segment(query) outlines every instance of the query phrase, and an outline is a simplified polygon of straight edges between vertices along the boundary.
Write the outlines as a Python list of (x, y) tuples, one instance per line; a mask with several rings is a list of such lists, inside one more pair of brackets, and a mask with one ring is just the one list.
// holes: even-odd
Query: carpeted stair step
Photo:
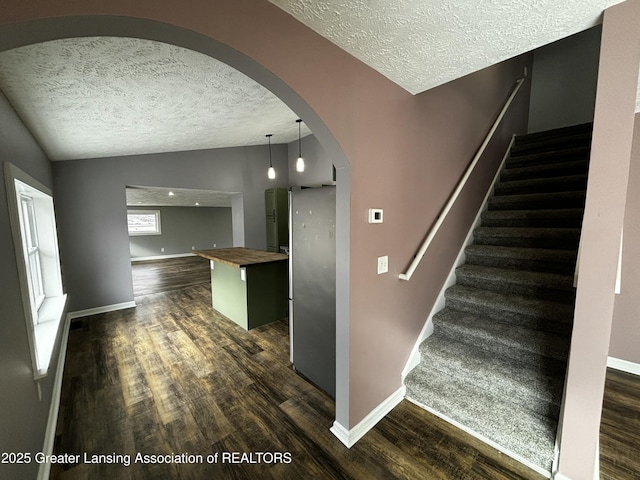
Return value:
[(573, 304), (575, 299), (575, 290), (573, 286), (573, 275), (566, 275), (529, 271), (521, 271), (517, 270), (466, 264), (456, 269), (456, 284), (500, 293), (533, 296), (537, 298), (564, 303)]
[(579, 146), (560, 150), (555, 150), (516, 156), (514, 157), (510, 156), (505, 163), (505, 169), (536, 166), (554, 164), (560, 161), (564, 162), (571, 161), (584, 160), (589, 158), (590, 146)]
[(545, 374), (536, 366), (523, 363), (515, 359), (497, 356), (492, 352), (477, 346), (462, 343), (448, 337), (432, 336), (424, 341), (420, 347), (421, 358), (434, 369), (446, 375), (455, 376), (467, 384), (476, 386), (481, 390), (492, 390), (503, 398), (507, 402), (541, 416), (553, 417), (559, 413), (560, 400), (564, 381)]
[(488, 210), (506, 210), (525, 209), (584, 208), (585, 196), (585, 191), (571, 191), (569, 192), (541, 193), (514, 195), (503, 195), (493, 196), (489, 199), (488, 206)]
[(568, 250), (512, 247), (485, 245), (471, 245), (465, 249), (466, 263), (494, 267), (520, 269), (526, 270), (573, 275), (575, 270), (575, 262), (577, 254), (577, 249)]
[(570, 249), (577, 248), (579, 240), (580, 232), (580, 228), (548, 228), (542, 227), (538, 228), (516, 227), (478, 227), (473, 231), (474, 244), (479, 245), (491, 245), (536, 248), (549, 248)]
[(516, 167), (508, 169), (503, 169), (500, 175), (500, 181), (511, 181), (524, 179), (541, 178), (545, 178), (578, 174), (586, 174), (588, 170), (588, 159), (584, 159), (565, 161), (559, 161), (549, 164)]
[(456, 284), (445, 291), (445, 308), (433, 315), (434, 333), (420, 345), (421, 362), (405, 378), (408, 398), (486, 438), (514, 456), (551, 474), (558, 420), (571, 338), (575, 292), (573, 285), (576, 259), (585, 200), (592, 124), (585, 124), (516, 137), (510, 153), (481, 218), (481, 225), (473, 231), (473, 244), (465, 249), (465, 264), (456, 270)]
[(557, 426), (556, 422), (544, 416), (534, 414), (524, 408), (514, 406), (498, 394), (483, 390), (472, 384), (467, 384), (458, 378), (443, 374), (432, 368), (425, 362), (414, 369), (406, 379), (407, 397), (416, 403), (425, 406), (479, 434), (522, 458), (547, 470), (551, 470)]
[(546, 376), (564, 377), (570, 340), (565, 336), (552, 333), (533, 330), (521, 325), (510, 325), (507, 329), (501, 322), (487, 322), (485, 318), (474, 313), (464, 312), (447, 307), (433, 316), (434, 328), (438, 336), (444, 335), (450, 339), (466, 344), (479, 347), (494, 355), (525, 363)]
[(562, 192), (586, 189), (587, 178), (586, 174), (527, 179), (507, 181), (501, 181), (495, 186), (494, 195), (507, 195), (537, 193), (547, 193)]
[(592, 134), (592, 123), (586, 123), (578, 125), (537, 132), (516, 136), (512, 151), (518, 152), (527, 148), (544, 148), (549, 145), (580, 143), (589, 144)]
[(504, 324), (506, 329), (511, 324), (521, 325), (532, 329), (562, 334), (570, 332), (573, 315), (573, 305), (571, 305), (523, 296), (505, 294), (458, 285), (455, 285), (446, 290), (445, 295), (447, 306), (454, 309), (470, 313), (475, 313)]
[(576, 208), (574, 209), (552, 209), (530, 210), (486, 210), (482, 215), (480, 224), (484, 227), (550, 227), (573, 228), (580, 228), (583, 216), (583, 209)]

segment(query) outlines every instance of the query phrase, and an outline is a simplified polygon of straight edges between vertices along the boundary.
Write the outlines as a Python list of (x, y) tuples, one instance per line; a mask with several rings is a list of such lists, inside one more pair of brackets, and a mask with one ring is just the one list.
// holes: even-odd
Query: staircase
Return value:
[(474, 232), (472, 245), (465, 250), (466, 263), (456, 270), (456, 284), (445, 291), (445, 308), (433, 317), (434, 333), (420, 345), (421, 363), (406, 377), (407, 398), (480, 437), (543, 474), (550, 475), (570, 341), (575, 295), (573, 280), (584, 205), (592, 124), (587, 124), (517, 137), (479, 226)]

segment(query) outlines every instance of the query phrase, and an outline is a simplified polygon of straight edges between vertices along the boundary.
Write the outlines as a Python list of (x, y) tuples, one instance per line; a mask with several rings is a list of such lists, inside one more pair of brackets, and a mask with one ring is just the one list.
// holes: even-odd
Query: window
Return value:
[(11, 163), (5, 162), (5, 178), (10, 220), (14, 244), (23, 307), (31, 351), (34, 378), (40, 378), (47, 374), (66, 303), (66, 296), (63, 292), (53, 200), (51, 191)]
[(161, 231), (160, 210), (128, 210), (127, 214), (128, 228), (129, 235), (160, 235)]
[[(37, 225), (35, 216), (34, 201), (32, 197), (22, 193), (20, 196), (21, 203), (20, 220), (22, 236), (24, 244), (24, 255), (27, 261), (27, 267), (30, 298), (33, 307), (36, 311), (41, 307), (45, 297), (43, 283), (39, 244), (37, 230)], [(22, 184), (22, 189), (26, 189), (26, 185)]]

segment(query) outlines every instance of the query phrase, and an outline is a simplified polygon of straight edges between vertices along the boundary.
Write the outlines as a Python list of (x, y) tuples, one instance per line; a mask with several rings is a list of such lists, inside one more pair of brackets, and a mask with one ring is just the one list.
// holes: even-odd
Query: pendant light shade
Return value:
[(268, 179), (272, 180), (276, 178), (276, 172), (272, 164), (271, 143), (270, 139), (271, 141), (272, 134), (267, 134), (266, 137), (268, 138), (269, 144), (269, 167), (267, 173)]
[(295, 121), (298, 123), (299, 131), (298, 145), (299, 147), (299, 154), (298, 158), (296, 162), (296, 171), (299, 172), (304, 172), (305, 168), (305, 163), (301, 153), (301, 123), (302, 121), (303, 120), (299, 119)]

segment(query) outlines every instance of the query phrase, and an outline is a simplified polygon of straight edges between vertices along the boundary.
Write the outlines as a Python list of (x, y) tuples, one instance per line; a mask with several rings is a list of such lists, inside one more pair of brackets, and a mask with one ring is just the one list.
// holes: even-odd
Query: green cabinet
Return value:
[(288, 246), (289, 241), (288, 222), (288, 192), (286, 188), (265, 189), (266, 233), (267, 231), (267, 251), (272, 252), (280, 252), (280, 246)]

